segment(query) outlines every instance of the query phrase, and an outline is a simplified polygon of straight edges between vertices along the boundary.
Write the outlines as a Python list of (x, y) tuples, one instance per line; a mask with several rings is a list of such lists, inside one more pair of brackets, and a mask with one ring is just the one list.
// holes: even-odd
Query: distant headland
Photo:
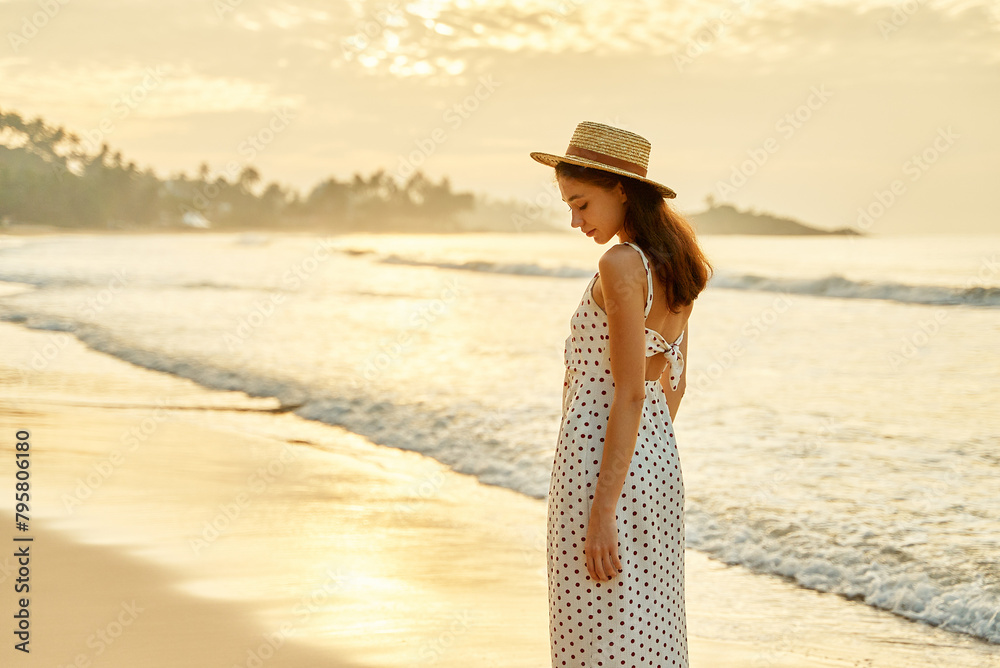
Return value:
[(698, 234), (735, 234), (758, 235), (851, 235), (864, 236), (862, 232), (849, 228), (841, 228), (834, 230), (825, 230), (813, 227), (790, 218), (780, 217), (768, 213), (740, 210), (729, 204), (716, 204), (709, 196), (708, 207), (703, 211), (685, 216), (692, 222)]

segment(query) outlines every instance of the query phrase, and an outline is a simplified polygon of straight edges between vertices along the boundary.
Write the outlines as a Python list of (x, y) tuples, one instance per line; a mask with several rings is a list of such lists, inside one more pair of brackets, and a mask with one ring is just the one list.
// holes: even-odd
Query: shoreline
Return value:
[[(32, 662), (67, 666), (79, 654), (98, 656), (87, 641), (102, 629), (111, 628), (133, 598), (143, 610), (101, 654), (100, 666), (170, 665), (207, 666), (251, 665), (252, 652), (267, 653), (266, 636), (292, 625), (263, 666), (549, 666), (544, 531), (546, 502), (477, 481), (419, 453), (381, 446), (339, 428), (272, 411), (277, 401), (204, 388), (191, 381), (141, 368), (88, 348), (69, 333), (35, 330), (0, 321), (0, 335), (7, 353), (0, 361), (0, 423), (6, 434), (29, 428), (33, 446), (32, 575), (38, 587), (32, 613)], [(691, 666), (946, 666), (957, 646), (968, 651), (962, 666), (990, 665), (981, 643), (857, 604), (716, 561), (688, 548), (686, 593)], [(4, 439), (4, 481), (13, 481), (11, 440)], [(31, 367), (31, 358), (47, 346), (56, 351), (40, 369)], [(0, 610), (10, 621), (15, 601), (9, 589)], [(899, 635), (916, 633), (927, 642), (910, 648)], [(0, 578), (9, 579), (14, 557), (0, 561)], [(0, 654), (18, 656), (9, 645)], [(0, 509), (8, 520), (12, 505)]]

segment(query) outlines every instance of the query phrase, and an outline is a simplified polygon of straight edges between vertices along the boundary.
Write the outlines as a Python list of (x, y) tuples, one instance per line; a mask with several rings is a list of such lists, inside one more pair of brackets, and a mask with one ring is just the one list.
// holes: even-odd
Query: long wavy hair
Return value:
[(602, 170), (559, 161), (555, 167), (556, 177), (567, 177), (609, 190), (621, 182), (627, 197), (624, 227), (627, 236), (640, 246), (647, 255), (653, 268), (665, 287), (667, 306), (672, 313), (679, 313), (682, 308), (692, 303), (705, 288), (714, 270), (698, 243), (693, 226), (684, 216), (672, 208), (653, 186), (641, 181)]

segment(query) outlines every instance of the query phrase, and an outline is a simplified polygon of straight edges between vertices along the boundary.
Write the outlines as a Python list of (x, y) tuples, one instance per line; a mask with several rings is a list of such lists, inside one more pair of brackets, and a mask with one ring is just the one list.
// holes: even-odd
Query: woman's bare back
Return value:
[[(694, 306), (694, 302), (682, 308), (679, 313), (671, 313), (664, 302), (663, 297), (665, 290), (658, 276), (654, 271), (653, 276), (653, 301), (645, 327), (661, 334), (668, 343), (676, 341), (685, 329)], [(662, 352), (647, 358), (645, 380), (656, 380), (661, 376), (669, 361)], [(592, 297), (602, 311), (606, 313), (601, 279), (599, 275), (592, 289)], [(648, 298), (644, 290), (644, 301)]]

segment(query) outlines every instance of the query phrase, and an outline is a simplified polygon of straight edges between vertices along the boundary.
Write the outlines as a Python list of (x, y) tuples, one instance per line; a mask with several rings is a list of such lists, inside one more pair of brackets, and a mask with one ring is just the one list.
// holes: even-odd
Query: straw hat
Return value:
[(636, 179), (653, 185), (664, 198), (675, 198), (676, 194), (671, 188), (650, 179), (646, 178), (649, 154), (651, 146), (648, 140), (631, 132), (596, 122), (584, 121), (578, 124), (564, 156), (540, 152), (531, 152), (530, 156), (538, 162), (553, 167), (560, 161), (593, 168)]

